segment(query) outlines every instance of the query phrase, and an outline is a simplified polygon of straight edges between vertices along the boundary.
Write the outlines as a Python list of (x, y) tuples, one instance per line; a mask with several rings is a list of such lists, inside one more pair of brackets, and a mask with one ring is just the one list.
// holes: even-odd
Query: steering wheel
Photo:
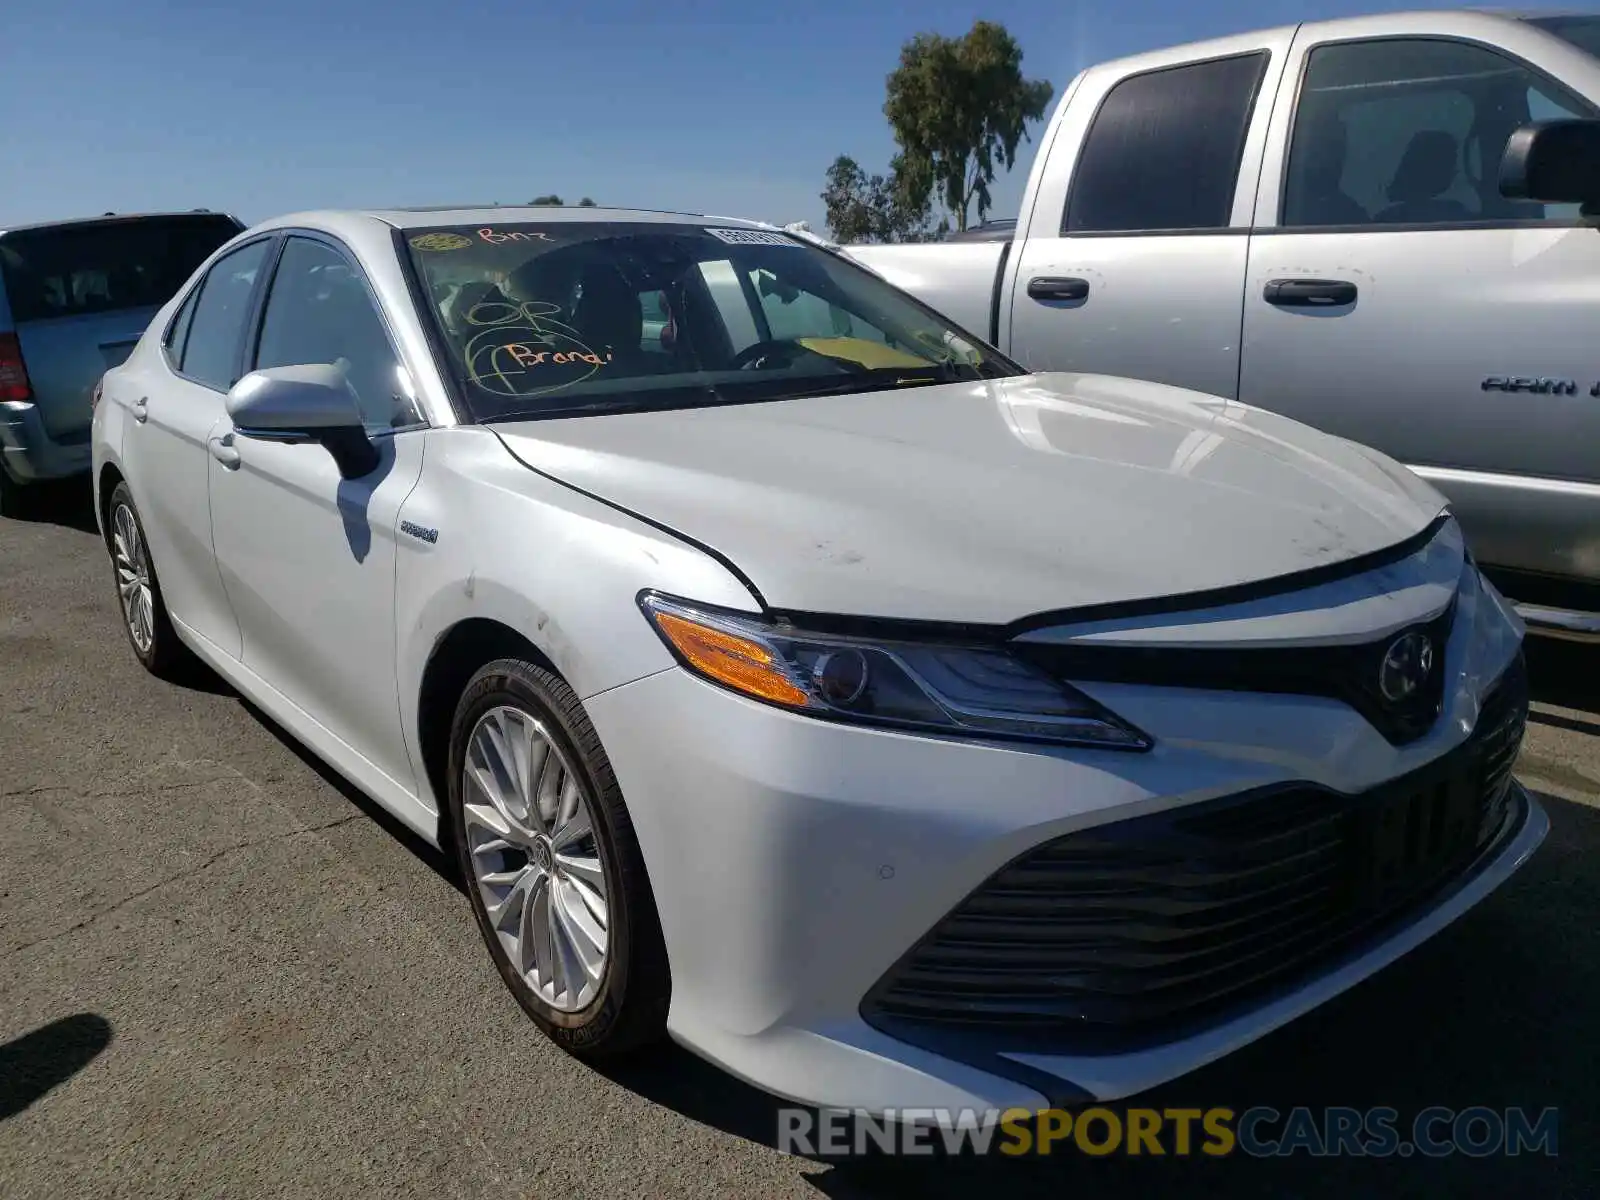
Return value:
[[(792, 339), (773, 339), (758, 342), (737, 353), (730, 364), (731, 369), (746, 370), (773, 369), (788, 366), (799, 356), (811, 352)], [(770, 357), (779, 361), (767, 362)]]

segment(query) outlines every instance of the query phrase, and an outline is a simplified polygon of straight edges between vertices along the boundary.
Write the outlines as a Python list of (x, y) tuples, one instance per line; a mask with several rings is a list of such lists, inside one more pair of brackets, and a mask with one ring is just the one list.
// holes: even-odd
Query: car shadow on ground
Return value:
[(98, 1014), (80, 1013), (57, 1020), (0, 1045), (0, 1121), (14, 1117), (85, 1067), (110, 1045), (113, 1036), (111, 1024)]
[(14, 518), (25, 523), (51, 524), (88, 533), (97, 533), (97, 525), (94, 511), (92, 486), (88, 475), (30, 485), (21, 492), (22, 499)]
[[(1594, 720), (1568, 718), (1547, 723), (1579, 732), (1600, 735), (1600, 646), (1541, 637), (1528, 637), (1526, 647), (1532, 697), (1535, 701), (1571, 709), (1592, 716)], [(1539, 720), (1555, 714), (1536, 714), (1534, 719)]]
[(467, 893), (453, 858), (430, 844), (316, 756), (266, 713), (245, 697), (239, 696), (239, 702), (251, 717), (263, 725), (286, 749), (386, 832), (412, 852), (420, 861), (462, 895)]

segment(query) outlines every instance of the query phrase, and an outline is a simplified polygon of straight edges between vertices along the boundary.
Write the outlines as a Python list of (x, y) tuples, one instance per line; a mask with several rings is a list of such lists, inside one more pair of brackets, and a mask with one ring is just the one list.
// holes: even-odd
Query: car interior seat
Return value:
[(629, 283), (615, 266), (609, 263), (596, 263), (586, 268), (580, 276), (580, 291), (572, 313), (571, 323), (586, 343), (598, 353), (610, 353), (613, 361), (636, 371), (646, 365), (642, 347), (644, 328), (643, 309), (640, 292)]
[(1382, 223), (1431, 223), (1470, 219), (1475, 215), (1461, 202), (1442, 197), (1453, 185), (1459, 172), (1461, 152), (1457, 139), (1445, 130), (1424, 130), (1413, 135), (1385, 192), (1391, 204), (1379, 212), (1375, 219)]

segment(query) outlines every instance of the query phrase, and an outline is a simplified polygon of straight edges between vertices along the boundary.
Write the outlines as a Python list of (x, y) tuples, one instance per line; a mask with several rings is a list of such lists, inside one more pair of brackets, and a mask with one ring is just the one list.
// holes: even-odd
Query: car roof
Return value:
[(508, 222), (541, 222), (596, 221), (600, 222), (721, 224), (760, 229), (759, 223), (746, 220), (670, 211), (591, 206), (494, 205), (490, 206), (428, 207), (365, 210), (367, 215), (402, 230), (443, 225), (489, 225)]
[(61, 219), (23, 224), (0, 226), (0, 236), (13, 233), (53, 229), (136, 223), (143, 221), (190, 217), (223, 217), (242, 227), (242, 223), (233, 214), (205, 209), (193, 209), (121, 214), (104, 214), (97, 216)]
[(501, 205), (497, 206), (316, 210), (284, 214), (254, 225), (246, 232), (252, 237), (292, 229), (319, 230), (339, 238), (359, 254), (383, 256), (391, 246), (394, 232), (442, 226), (485, 227), (539, 223), (595, 222), (704, 225), (781, 232), (776, 226), (739, 218), (651, 210), (591, 207)]

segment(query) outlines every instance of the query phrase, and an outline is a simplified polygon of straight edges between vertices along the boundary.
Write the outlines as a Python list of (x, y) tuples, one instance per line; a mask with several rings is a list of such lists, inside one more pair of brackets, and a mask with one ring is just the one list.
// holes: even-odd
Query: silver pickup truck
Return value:
[(1600, 638), (1600, 66), (1600, 17), (1423, 12), (1294, 25), (1141, 55), (1087, 69), (1068, 86), (1042, 139), (1014, 228), (990, 227), (939, 245), (849, 246), (846, 252), (1032, 368), (1133, 376), (1216, 394), (1288, 415), (1399, 458), (1447, 494), (1478, 556), (1536, 630), (1585, 640)]

